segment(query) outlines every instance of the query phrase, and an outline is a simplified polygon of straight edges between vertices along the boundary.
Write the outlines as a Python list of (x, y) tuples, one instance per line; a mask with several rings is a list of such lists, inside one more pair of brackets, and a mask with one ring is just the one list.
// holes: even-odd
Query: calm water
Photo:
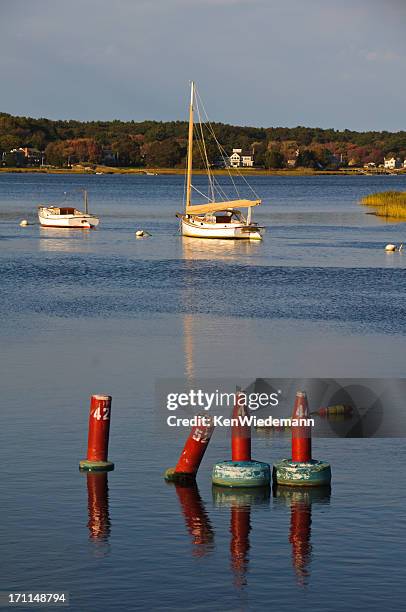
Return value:
[[(376, 190), (406, 189), (406, 177), (255, 177), (251, 183), (265, 202), (255, 217), (269, 228), (264, 243), (202, 242), (179, 237), (175, 216), (183, 190), (183, 178), (174, 176), (45, 176), (0, 174), (1, 319), (2, 457), (2, 566), (0, 590), (69, 590), (71, 610), (82, 612), (118, 610), (290, 610), (298, 606), (305, 610), (400, 610), (404, 597), (404, 466), (406, 455), (403, 440), (316, 439), (313, 454), (332, 463), (333, 485), (330, 492), (277, 491), (274, 495), (212, 492), (209, 475), (213, 463), (229, 456), (229, 439), (216, 431), (199, 473), (198, 488), (177, 488), (163, 482), (162, 471), (175, 463), (186, 435), (156, 427), (165, 414), (155, 399), (155, 383), (164, 377), (253, 379), (257, 377), (404, 377), (405, 331), (405, 253), (385, 254), (384, 244), (406, 241), (406, 225), (383, 222), (356, 203), (360, 196)], [(102, 219), (98, 230), (85, 233), (17, 226), (22, 217), (35, 221), (36, 204), (59, 201), (63, 192), (82, 186), (88, 187), (91, 207)], [(80, 474), (76, 468), (86, 449), (88, 396), (96, 392), (113, 395), (110, 457), (117, 467), (106, 479)], [(289, 437), (258, 437), (254, 440), (255, 458), (271, 462), (289, 454)], [(136, 241), (134, 233), (139, 227), (151, 231), (151, 238)]]

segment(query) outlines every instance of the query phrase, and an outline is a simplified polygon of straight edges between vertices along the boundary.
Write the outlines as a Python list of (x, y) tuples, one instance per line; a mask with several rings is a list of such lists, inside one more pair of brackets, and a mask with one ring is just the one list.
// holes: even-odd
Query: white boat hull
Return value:
[(219, 223), (205, 223), (199, 220), (195, 221), (189, 219), (185, 219), (182, 215), (181, 220), (181, 231), (183, 236), (199, 238), (218, 239), (229, 239), (262, 240), (264, 229), (252, 224), (250, 225), (242, 223), (229, 223), (225, 224)]
[(66, 215), (48, 214), (44, 215), (39, 212), (38, 215), (41, 226), (46, 227), (66, 228), (85, 229), (89, 229), (95, 227), (99, 224), (99, 219), (91, 215)]

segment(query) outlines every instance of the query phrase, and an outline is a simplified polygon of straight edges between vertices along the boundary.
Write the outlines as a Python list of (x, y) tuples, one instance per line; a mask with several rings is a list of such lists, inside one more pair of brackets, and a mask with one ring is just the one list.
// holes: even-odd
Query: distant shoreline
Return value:
[[(65, 168), (37, 167), (24, 168), (14, 167), (0, 167), (0, 173), (15, 173), (58, 174), (77, 175), (113, 174), (160, 175), (183, 175), (186, 170), (178, 168), (122, 168), (103, 166), (96, 166), (95, 169), (87, 170), (83, 167), (76, 167), (69, 169)], [(365, 172), (362, 168), (338, 170), (315, 170), (307, 168), (300, 168), (295, 170), (239, 169), (237, 173), (233, 171), (230, 173), (234, 176), (241, 174), (248, 176), (311, 176), (324, 175), (347, 176), (365, 176)], [(211, 171), (213, 175), (228, 175), (228, 171), (223, 169), (216, 169)], [(205, 170), (195, 169), (192, 174), (201, 175), (207, 174)], [(386, 176), (389, 174), (383, 173), (373, 173), (372, 176)], [(406, 170), (402, 170), (395, 173), (396, 174), (406, 175)]]

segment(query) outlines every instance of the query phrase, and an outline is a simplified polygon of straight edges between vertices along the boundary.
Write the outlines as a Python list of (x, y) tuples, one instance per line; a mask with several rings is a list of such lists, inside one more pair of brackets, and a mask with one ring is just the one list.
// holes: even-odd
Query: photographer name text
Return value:
[(232, 427), (236, 426), (261, 427), (314, 427), (315, 421), (311, 418), (302, 418), (298, 419), (284, 418), (275, 418), (271, 416), (264, 418), (260, 418), (255, 415), (245, 415), (229, 418), (222, 415), (207, 416), (203, 415), (196, 415), (192, 417), (177, 417), (174, 415), (167, 416), (167, 424), (171, 427), (208, 427), (212, 426), (219, 427)]

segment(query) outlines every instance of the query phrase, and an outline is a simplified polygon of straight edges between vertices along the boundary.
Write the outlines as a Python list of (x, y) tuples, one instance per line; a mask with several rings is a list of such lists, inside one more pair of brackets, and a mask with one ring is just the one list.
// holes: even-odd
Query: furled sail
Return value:
[(228, 210), (229, 209), (248, 208), (256, 206), (261, 204), (261, 200), (237, 199), (239, 200), (234, 200), (218, 202), (213, 202), (205, 204), (188, 206), (186, 209), (186, 214), (203, 214), (212, 212)]

